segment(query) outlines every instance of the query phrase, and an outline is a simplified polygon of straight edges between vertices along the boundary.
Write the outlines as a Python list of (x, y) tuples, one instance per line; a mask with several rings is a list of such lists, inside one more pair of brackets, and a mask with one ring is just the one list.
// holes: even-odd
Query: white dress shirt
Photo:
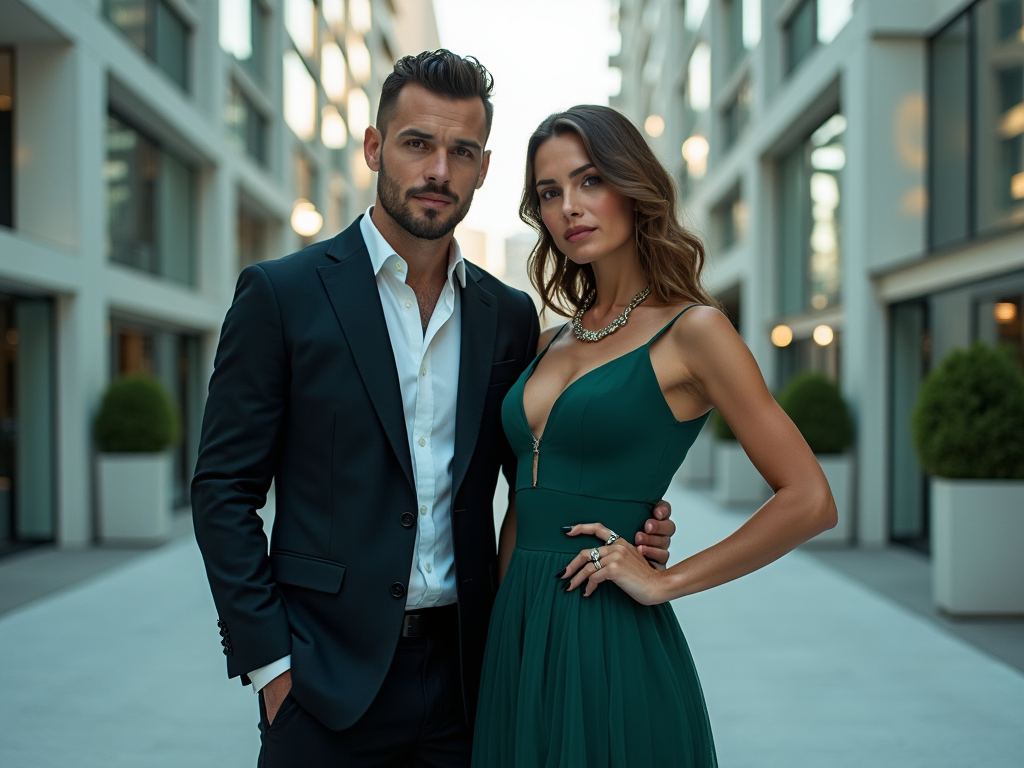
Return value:
[[(454, 239), (449, 254), (447, 280), (424, 333), (416, 293), (406, 283), (407, 265), (375, 227), (371, 219), (372, 205), (360, 221), (360, 229), (371, 261), (391, 343), (399, 379), (412, 463), (419, 515), (406, 603), (407, 610), (450, 605), (457, 601), (453, 540), (451, 534), (452, 476), (461, 338), (460, 294), (452, 277), (456, 277), (461, 288), (465, 286), (465, 267), (460, 248)], [(290, 667), (290, 655), (248, 674), (255, 693)]]

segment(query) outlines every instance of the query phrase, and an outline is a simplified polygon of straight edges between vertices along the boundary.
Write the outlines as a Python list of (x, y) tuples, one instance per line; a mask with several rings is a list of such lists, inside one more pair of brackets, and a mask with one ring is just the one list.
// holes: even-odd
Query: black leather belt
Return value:
[(446, 636), (450, 636), (457, 633), (458, 621), (458, 611), (456, 603), (452, 605), (407, 612), (404, 617), (401, 636), (405, 638), (428, 638)]

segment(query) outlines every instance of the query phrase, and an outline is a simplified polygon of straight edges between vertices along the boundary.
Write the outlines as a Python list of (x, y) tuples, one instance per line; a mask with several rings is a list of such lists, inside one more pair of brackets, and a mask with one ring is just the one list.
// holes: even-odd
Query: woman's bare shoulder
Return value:
[(558, 323), (543, 330), (539, 336), (536, 354), (540, 354), (565, 325), (565, 323)]

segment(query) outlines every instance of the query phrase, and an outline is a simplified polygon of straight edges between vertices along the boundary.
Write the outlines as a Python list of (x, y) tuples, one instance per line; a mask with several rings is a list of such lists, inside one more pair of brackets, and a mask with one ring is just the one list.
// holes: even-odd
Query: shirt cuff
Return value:
[(291, 657), (288, 655), (276, 661), (248, 673), (248, 677), (251, 683), (254, 693), (257, 693), (271, 681), (291, 668)]

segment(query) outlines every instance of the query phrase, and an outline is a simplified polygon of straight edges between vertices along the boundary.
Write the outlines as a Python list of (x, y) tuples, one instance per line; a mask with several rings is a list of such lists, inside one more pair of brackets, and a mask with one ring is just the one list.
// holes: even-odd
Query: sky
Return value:
[(608, 104), (609, 91), (617, 86), (608, 67), (608, 56), (617, 45), (617, 35), (611, 23), (611, 0), (433, 0), (441, 45), (459, 54), (476, 56), (494, 75), (494, 119), (488, 145), (492, 153), (488, 179), (477, 193), (464, 226), (487, 233), (489, 251), (495, 240), (530, 230), (518, 219), (518, 206), (523, 184), (526, 144), (533, 130), (549, 114), (580, 103)]

